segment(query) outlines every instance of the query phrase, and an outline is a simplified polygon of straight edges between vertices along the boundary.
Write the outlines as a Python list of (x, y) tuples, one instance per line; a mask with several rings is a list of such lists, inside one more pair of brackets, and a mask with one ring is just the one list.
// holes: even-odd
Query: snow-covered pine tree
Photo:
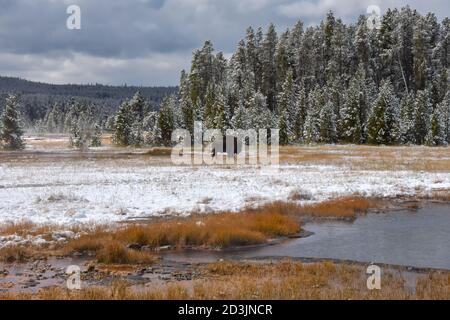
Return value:
[(0, 142), (4, 148), (9, 149), (18, 150), (23, 149), (25, 145), (22, 137), (23, 133), (21, 126), (21, 121), (20, 117), (18, 96), (13, 94), (9, 94), (6, 99), (6, 104), (3, 112), (0, 118)]
[(81, 134), (79, 129), (78, 127), (78, 123), (75, 121), (74, 120), (69, 130), (69, 146), (74, 148), (78, 148), (82, 146)]
[(91, 147), (100, 147), (102, 144), (102, 129), (101, 127), (97, 122), (94, 126), (93, 132), (91, 137), (90, 146)]
[(393, 93), (392, 85), (390, 81), (384, 81), (380, 90), (378, 97), (374, 103), (371, 114), (370, 114), (367, 127), (368, 135), (368, 143), (373, 144), (379, 144), (390, 145), (396, 143), (398, 140), (398, 125), (397, 102)]
[(439, 51), (440, 55), (439, 55), (441, 62), (441, 66), (446, 69), (450, 68), (450, 17), (445, 17), (447, 18), (444, 18), (441, 24), (441, 28), (439, 46), (440, 50)]
[(415, 101), (414, 112), (415, 113), (414, 118), (414, 123), (415, 143), (421, 145), (419, 144), (423, 144), (430, 128), (430, 119), (432, 112), (432, 106), (430, 102), (429, 94), (428, 90), (421, 90), (417, 92)]
[(174, 99), (166, 98), (162, 103), (159, 113), (157, 124), (158, 129), (161, 139), (161, 144), (168, 146), (172, 145), (171, 139), (172, 133), (174, 129), (174, 117), (173, 112), (174, 104)]
[(249, 128), (249, 122), (248, 115), (247, 111), (242, 102), (239, 102), (237, 109), (234, 114), (231, 120), (231, 128), (237, 130), (242, 129), (240, 130), (245, 130)]
[(252, 128), (258, 131), (260, 129), (270, 129), (275, 127), (274, 119), (273, 115), (267, 107), (266, 98), (262, 93), (258, 92), (254, 94), (254, 95), (250, 109), (249, 113), (249, 117), (252, 123)]
[(130, 138), (132, 122), (131, 116), (129, 110), (128, 101), (124, 101), (119, 108), (116, 114), (115, 118), (113, 140), (115, 144), (122, 146), (127, 146), (131, 143)]
[(283, 106), (280, 106), (280, 113), (278, 117), (279, 140), (279, 145), (288, 145), (290, 139), (291, 133), (289, 130), (289, 126), (287, 118), (286, 113)]
[(224, 95), (223, 90), (218, 90), (216, 93), (215, 100), (214, 104), (215, 116), (212, 129), (213, 128), (220, 129), (222, 133), (225, 134), (226, 130), (230, 128), (230, 123), (229, 125), (230, 120), (229, 116), (230, 116), (229, 108), (226, 102), (225, 96)]
[(416, 21), (414, 28), (413, 43), (413, 50), (414, 62), (413, 66), (414, 70), (414, 81), (416, 90), (424, 90), (426, 87), (428, 75), (427, 47), (426, 32), (426, 22), (423, 17), (419, 16)]
[(304, 88), (303, 88), (299, 91), (297, 100), (295, 106), (295, 118), (293, 124), (293, 135), (295, 142), (299, 142), (303, 141), (303, 137), (304, 127), (307, 115), (307, 100), (306, 93)]
[(132, 98), (128, 103), (128, 113), (130, 117), (130, 131), (129, 144), (136, 146), (141, 146), (145, 140), (143, 135), (144, 131), (142, 126), (144, 118), (149, 111), (150, 113), (150, 106), (143, 96), (141, 95), (140, 91), (137, 91)]
[(130, 99), (128, 103), (131, 115), (134, 121), (142, 122), (142, 121), (145, 116), (150, 110), (150, 106), (140, 92), (141, 91), (137, 91), (131, 99)]
[(293, 132), (296, 112), (296, 105), (298, 98), (297, 89), (293, 77), (293, 73), (291, 69), (288, 71), (280, 93), (278, 97), (278, 114), (279, 120), (280, 140), (280, 144), (287, 144), (293, 142), (295, 139)]
[(400, 108), (400, 139), (401, 143), (406, 144), (411, 144), (415, 143), (415, 99), (414, 94), (410, 93), (405, 95), (401, 101)]
[(379, 74), (383, 80), (384, 79), (392, 81), (396, 81), (396, 67), (398, 66), (396, 53), (397, 51), (397, 45), (394, 32), (397, 24), (396, 17), (397, 12), (390, 9), (388, 9), (381, 19), (381, 26), (378, 32), (378, 42), (380, 62), (379, 69)]
[(439, 108), (435, 108), (431, 116), (429, 130), (425, 140), (425, 143), (430, 146), (440, 146), (446, 144), (445, 120), (443, 110), (439, 110)]
[[(292, 72), (290, 65), (289, 52), (289, 43), (290, 33), (287, 29), (280, 37), (276, 47), (275, 54), (276, 79), (278, 86), (282, 85), (288, 75), (288, 72)], [(281, 89), (277, 87), (277, 92)]]
[(314, 90), (309, 96), (308, 103), (308, 109), (304, 127), (304, 139), (305, 143), (315, 143), (319, 141), (320, 137), (320, 110), (324, 107), (325, 103), (325, 99), (323, 91), (317, 86)]
[(360, 16), (357, 24), (356, 31), (354, 39), (354, 44), (356, 48), (358, 63), (363, 66), (364, 69), (367, 73), (369, 70), (370, 48), (369, 38), (368, 40), (369, 35), (369, 31), (367, 25), (367, 20), (365, 16)]
[(277, 87), (275, 54), (278, 41), (278, 37), (273, 24), (270, 24), (262, 45), (261, 59), (262, 67), (262, 92), (267, 98), (267, 104), (269, 109), (273, 112), (275, 109), (276, 105)]
[(131, 125), (129, 144), (135, 147), (139, 147), (143, 145), (144, 141), (143, 121), (141, 121), (135, 120)]
[(62, 133), (64, 129), (64, 115), (61, 104), (57, 102), (52, 106), (52, 110), (47, 113), (45, 118), (46, 126), (47, 131), (51, 133)]
[(205, 105), (203, 117), (204, 122), (204, 126), (206, 129), (210, 129), (214, 128), (215, 124), (216, 112), (215, 108), (216, 98), (216, 91), (215, 87), (212, 82), (208, 86), (205, 99)]
[(255, 91), (259, 89), (260, 85), (260, 79), (256, 79), (259, 77), (258, 73), (260, 73), (260, 58), (258, 52), (260, 50), (259, 45), (257, 42), (256, 36), (253, 28), (249, 27), (246, 32), (245, 49), (245, 57), (246, 57), (245, 61), (246, 65), (245, 70), (247, 70), (248, 75), (247, 80), (252, 84)]
[(195, 119), (194, 118), (194, 111), (193, 106), (190, 95), (189, 82), (188, 76), (184, 70), (182, 70), (180, 78), (179, 101), (178, 103), (181, 114), (182, 122), (182, 128), (189, 130), (190, 133), (193, 134), (194, 124)]
[(360, 120), (361, 107), (360, 100), (360, 95), (362, 94), (360, 90), (360, 85), (357, 79), (353, 79), (345, 93), (344, 103), (340, 111), (340, 136), (343, 141), (349, 143), (360, 143), (362, 138), (362, 126)]
[(445, 96), (443, 100), (438, 107), (438, 110), (441, 110), (444, 120), (445, 131), (446, 141), (448, 143), (450, 143), (450, 90)]
[(326, 143), (336, 143), (336, 117), (333, 104), (329, 100), (323, 107), (320, 111), (319, 116), (319, 142)]

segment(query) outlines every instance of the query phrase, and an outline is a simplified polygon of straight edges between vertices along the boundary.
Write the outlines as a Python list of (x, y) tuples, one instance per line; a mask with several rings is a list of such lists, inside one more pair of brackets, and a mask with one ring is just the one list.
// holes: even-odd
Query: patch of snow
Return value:
[(195, 210), (204, 213), (226, 210), (236, 211), (248, 205), (256, 205), (277, 200), (287, 200), (294, 190), (301, 190), (308, 194), (315, 201), (322, 201), (333, 197), (350, 195), (356, 193), (367, 196), (381, 196), (414, 195), (419, 191), (428, 191), (450, 188), (450, 173), (401, 171), (383, 171), (353, 170), (340, 166), (309, 165), (305, 164), (291, 165), (281, 165), (279, 170), (263, 172), (253, 166), (221, 167), (202, 166), (198, 167), (181, 167), (148, 164), (142, 159), (97, 161), (85, 160), (61, 162), (40, 162), (23, 165), (9, 163), (0, 165), (0, 221), (20, 221), (25, 219), (33, 222), (69, 225), (84, 223), (111, 223), (129, 219), (172, 214), (187, 214)]

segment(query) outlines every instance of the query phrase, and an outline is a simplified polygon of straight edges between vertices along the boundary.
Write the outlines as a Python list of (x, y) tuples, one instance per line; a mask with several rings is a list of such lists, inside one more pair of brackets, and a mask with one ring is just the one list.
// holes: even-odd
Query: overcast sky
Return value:
[[(130, 85), (177, 85), (180, 70), (189, 67), (192, 51), (208, 39), (212, 41), (216, 50), (222, 51), (226, 54), (233, 52), (236, 44), (245, 34), (245, 30), (249, 25), (266, 27), (270, 22), (275, 22), (278, 31), (293, 26), (299, 18), (307, 25), (317, 23), (330, 9), (347, 22), (352, 22), (372, 4), (379, 5), (383, 13), (388, 8), (399, 7), (408, 4), (422, 12), (435, 12), (440, 19), (450, 15), (448, 0), (407, 1), (399, 0), (207, 0), (0, 0), (0, 75), (15, 76), (36, 81), (55, 83), (98, 83), (118, 85), (126, 83)], [(66, 29), (67, 7), (72, 4), (80, 5), (81, 11), (81, 30), (70, 30)]]

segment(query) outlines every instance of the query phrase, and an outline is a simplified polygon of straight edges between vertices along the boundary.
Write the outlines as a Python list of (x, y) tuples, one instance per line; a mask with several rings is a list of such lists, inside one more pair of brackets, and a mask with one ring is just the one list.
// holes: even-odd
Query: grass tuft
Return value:
[(0, 261), (8, 263), (21, 262), (26, 262), (32, 254), (31, 250), (29, 248), (22, 246), (9, 246), (0, 249)]
[(122, 243), (117, 242), (113, 242), (108, 244), (98, 251), (97, 258), (98, 262), (108, 264), (146, 264), (155, 262), (154, 256), (148, 252), (141, 251), (137, 251), (124, 247)]

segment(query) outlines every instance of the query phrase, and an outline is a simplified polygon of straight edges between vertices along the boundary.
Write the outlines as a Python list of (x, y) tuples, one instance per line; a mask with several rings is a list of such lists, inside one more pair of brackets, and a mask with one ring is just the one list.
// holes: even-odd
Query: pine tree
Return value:
[(443, 116), (442, 110), (436, 108), (432, 114), (430, 120), (430, 127), (427, 135), (425, 140), (427, 145), (434, 146), (440, 146), (446, 144), (446, 143), (445, 120)]
[(131, 142), (132, 119), (129, 108), (128, 101), (124, 101), (121, 105), (115, 117), (115, 125), (114, 123), (115, 130), (113, 135), (113, 139), (114, 143), (120, 146), (128, 146)]
[(229, 109), (227, 104), (226, 103), (224, 93), (223, 95), (222, 90), (218, 90), (214, 104), (215, 115), (213, 124), (213, 128), (219, 129), (224, 135), (226, 131), (226, 130), (230, 128), (229, 120)]
[(303, 139), (303, 135), (305, 123), (307, 115), (307, 100), (306, 93), (304, 88), (302, 88), (299, 92), (297, 102), (296, 100), (295, 109), (295, 117), (293, 125), (293, 130), (294, 140), (300, 143)]
[(293, 130), (294, 126), (296, 111), (296, 103), (298, 99), (297, 90), (293, 78), (293, 74), (292, 70), (288, 70), (287, 74), (280, 93), (278, 99), (278, 108), (280, 136), (280, 143), (288, 144), (294, 140)]
[(136, 120), (131, 124), (131, 128), (129, 138), (129, 144), (135, 147), (139, 147), (143, 145), (144, 141), (144, 134), (142, 125), (144, 123)]
[(182, 128), (189, 130), (190, 133), (193, 134), (195, 117), (194, 116), (194, 108), (191, 99), (189, 85), (189, 80), (186, 74), (185, 70), (182, 70), (180, 80), (180, 85), (179, 96), (180, 98), (179, 105), (181, 112), (182, 121), (183, 123)]
[[(288, 52), (289, 54), (289, 41), (290, 33), (288, 29), (281, 35), (276, 47), (275, 56), (276, 80), (277, 84), (283, 84), (286, 77), (290, 68), (290, 62)], [(277, 92), (280, 88), (277, 88)]]
[(396, 11), (388, 9), (382, 18), (381, 27), (378, 33), (379, 40), (379, 46), (380, 66), (379, 72), (382, 78), (391, 81), (396, 81), (395, 73), (396, 75), (396, 70), (393, 66), (397, 66), (397, 58), (396, 54), (397, 50), (396, 46), (398, 45), (395, 40), (395, 34), (394, 34), (396, 23)]
[(415, 144), (423, 144), (430, 128), (430, 118), (432, 110), (431, 109), (431, 105), (429, 97), (429, 94), (427, 90), (422, 90), (417, 92), (415, 103), (414, 127), (415, 139)]
[(442, 114), (444, 121), (443, 120), (444, 124), (445, 130), (444, 128), (446, 140), (447, 143), (450, 143), (450, 92), (447, 92), (447, 93), (440, 105), (439, 104), (438, 109)]
[(248, 129), (249, 127), (249, 120), (247, 114), (247, 112), (243, 104), (244, 103), (239, 103), (239, 104), (231, 120), (231, 125), (232, 129), (239, 130), (239, 129), (244, 130)]
[(426, 29), (426, 21), (422, 17), (418, 17), (416, 24), (414, 28), (414, 35), (413, 40), (414, 44), (413, 48), (414, 64), (414, 72), (415, 90), (423, 90), (426, 88), (426, 84), (428, 76), (427, 48), (425, 31)]
[(278, 39), (277, 34), (275, 30), (275, 27), (272, 23), (269, 27), (264, 40), (262, 44), (262, 62), (262, 92), (267, 98), (267, 104), (270, 110), (274, 112), (276, 105), (277, 88), (276, 69), (275, 56)]
[(369, 70), (370, 48), (369, 38), (369, 31), (367, 25), (367, 20), (365, 16), (361, 16), (358, 21), (357, 26), (356, 32), (354, 40), (354, 44), (356, 48), (357, 57), (358, 59), (358, 63), (362, 65), (365, 71), (368, 72)]
[(74, 120), (71, 125), (69, 133), (70, 133), (69, 138), (69, 145), (74, 148), (83, 149), (84, 149), (86, 145), (86, 141), (81, 128), (80, 127), (78, 121)]
[(398, 139), (398, 120), (396, 112), (396, 102), (393, 93), (393, 89), (390, 81), (385, 81), (380, 90), (378, 97), (373, 106), (368, 122), (368, 143), (373, 144), (383, 144), (388, 145), (396, 143)]
[(314, 91), (309, 95), (308, 110), (304, 127), (304, 141), (307, 143), (317, 143), (320, 139), (320, 113), (325, 104), (325, 99), (323, 91), (320, 88), (316, 87)]
[(441, 63), (442, 68), (446, 69), (450, 68), (450, 19), (447, 17), (443, 19), (442, 24), (440, 36), (439, 49), (439, 51)]
[(415, 131), (414, 127), (415, 123), (415, 103), (414, 96), (411, 92), (403, 98), (401, 102), (400, 108), (401, 112), (400, 119), (400, 138), (402, 143), (407, 144), (415, 143)]
[(171, 138), (174, 127), (173, 104), (173, 99), (166, 98), (163, 102), (161, 106), (157, 123), (158, 131), (161, 138), (160, 143), (167, 146), (171, 145)]
[(206, 94), (205, 101), (204, 115), (203, 113), (204, 124), (205, 128), (210, 129), (214, 128), (215, 126), (216, 111), (215, 108), (216, 98), (215, 93), (216, 95), (214, 84), (209, 84)]
[(336, 117), (333, 105), (329, 100), (320, 111), (319, 116), (319, 142), (326, 143), (336, 143)]
[(0, 119), (0, 142), (2, 143), (3, 147), (8, 149), (19, 150), (24, 148), (24, 142), (22, 138), (23, 132), (21, 126), (18, 97), (12, 94), (9, 94), (6, 99), (6, 103), (5, 108), (2, 115)]
[(249, 112), (249, 118), (251, 122), (251, 127), (256, 130), (263, 129), (270, 129), (275, 127), (273, 115), (267, 107), (266, 101), (266, 97), (259, 92), (254, 94)]
[(101, 140), (102, 138), (102, 131), (101, 127), (97, 122), (94, 126), (93, 134), (92, 135), (90, 145), (92, 147), (100, 147), (102, 144)]
[(130, 111), (132, 117), (134, 121), (141, 122), (145, 116), (150, 110), (150, 107), (148, 103), (139, 91), (137, 91), (132, 98), (128, 103), (128, 107)]
[(345, 142), (352, 143), (360, 143), (362, 139), (362, 126), (360, 120), (361, 107), (360, 102), (360, 96), (361, 94), (360, 87), (358, 82), (355, 78), (351, 83), (345, 95), (345, 101), (340, 113), (340, 135), (341, 139)]
[(290, 138), (292, 134), (289, 129), (289, 125), (287, 117), (287, 114), (283, 106), (280, 106), (280, 113), (278, 119), (279, 139), (280, 146), (281, 145), (285, 145), (289, 144)]

